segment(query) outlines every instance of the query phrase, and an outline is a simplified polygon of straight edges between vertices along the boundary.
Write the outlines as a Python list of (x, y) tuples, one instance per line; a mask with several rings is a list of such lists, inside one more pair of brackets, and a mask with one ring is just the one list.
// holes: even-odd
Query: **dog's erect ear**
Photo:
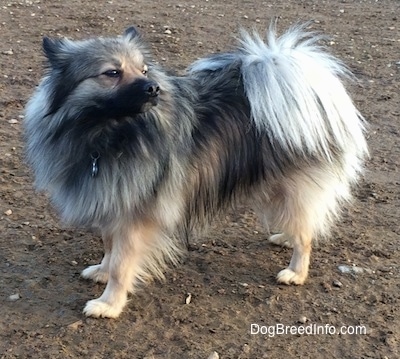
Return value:
[(125, 30), (125, 31), (123, 36), (128, 39), (131, 40), (135, 38), (140, 38), (141, 36), (137, 28), (133, 26), (130, 27)]
[(64, 62), (65, 56), (65, 51), (62, 50), (65, 48), (64, 44), (65, 40), (59, 39), (55, 39), (47, 37), (45, 37), (44, 36), (42, 45), (43, 49), (45, 55), (49, 61), (50, 65), (54, 68), (61, 67)]

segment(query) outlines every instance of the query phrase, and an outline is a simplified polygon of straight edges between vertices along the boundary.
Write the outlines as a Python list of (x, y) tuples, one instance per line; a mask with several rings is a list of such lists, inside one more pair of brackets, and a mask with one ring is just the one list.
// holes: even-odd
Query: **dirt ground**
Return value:
[[(0, 6), (0, 341), (0, 358), (208, 358), (215, 350), (221, 358), (400, 358), (400, 183), (400, 4), (399, 0), (385, 1), (344, 0), (340, 1), (294, 0), (246, 1), (224, 0), (178, 1), (2, 0)], [(22, 123), (24, 106), (42, 74), (41, 40), (43, 35), (77, 38), (98, 35), (116, 35), (132, 24), (138, 25), (149, 42), (154, 54), (165, 67), (181, 72), (192, 61), (203, 55), (228, 49), (239, 27), (265, 29), (273, 17), (278, 17), (280, 30), (299, 20), (312, 20), (311, 28), (332, 36), (328, 44), (333, 53), (345, 61), (360, 80), (349, 88), (355, 102), (370, 123), (369, 142), (371, 155), (365, 177), (356, 191), (354, 205), (347, 208), (330, 241), (318, 244), (313, 253), (309, 281), (302, 287), (278, 285), (275, 281), (275, 274), (287, 265), (292, 251), (270, 245), (251, 211), (244, 206), (214, 222), (207, 234), (193, 242), (182, 265), (168, 271), (165, 283), (153, 282), (132, 296), (128, 306), (118, 320), (86, 319), (81, 312), (86, 301), (100, 295), (104, 286), (80, 279), (79, 272), (102, 258), (102, 247), (98, 236), (83, 231), (61, 228), (45, 197), (34, 192), (30, 173), (23, 159)], [(251, 323), (278, 329), (279, 325), (301, 327), (316, 325), (333, 328), (365, 326), (366, 334), (273, 334), (251, 334)], [(338, 266), (358, 267), (360, 272), (343, 273)], [(186, 304), (189, 292), (192, 300)]]

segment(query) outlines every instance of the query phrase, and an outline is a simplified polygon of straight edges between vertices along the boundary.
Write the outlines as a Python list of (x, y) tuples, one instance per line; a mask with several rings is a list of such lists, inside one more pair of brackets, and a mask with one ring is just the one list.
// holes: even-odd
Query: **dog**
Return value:
[(167, 264), (177, 263), (183, 252), (188, 234), (242, 199), (250, 199), (267, 228), (279, 229), (279, 233), (269, 237), (270, 242), (294, 248), (289, 266), (277, 274), (278, 283), (302, 285), (307, 277), (313, 239), (327, 236), (346, 202), (350, 200), (352, 187), (360, 177), (368, 150), (365, 137), (366, 122), (351, 100), (343, 84), (351, 75), (347, 67), (320, 45), (321, 35), (308, 32), (306, 25), (296, 24), (278, 37), (275, 24), (270, 27), (264, 40), (258, 33), (242, 31), (236, 47), (224, 53), (213, 54), (194, 62), (182, 77), (168, 74), (153, 59), (142, 36), (135, 27), (128, 28), (123, 35), (112, 38), (99, 37), (76, 41), (43, 37), (43, 50), (47, 60), (45, 75), (26, 106), (25, 122), (26, 158), (33, 170), (36, 188), (47, 192), (62, 221), (69, 226), (99, 229), (104, 243), (104, 256), (101, 263), (83, 270), (82, 276), (107, 285), (99, 298), (87, 302), (83, 312), (86, 316), (117, 318), (126, 304), (128, 292), (133, 292), (138, 284), (154, 277), (162, 278)]

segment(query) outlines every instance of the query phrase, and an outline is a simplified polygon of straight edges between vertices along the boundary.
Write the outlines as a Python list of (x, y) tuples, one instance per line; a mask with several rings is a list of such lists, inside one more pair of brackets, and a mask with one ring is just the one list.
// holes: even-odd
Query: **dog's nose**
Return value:
[(152, 82), (147, 85), (146, 91), (149, 96), (154, 97), (158, 96), (160, 91), (160, 88), (157, 83), (153, 82)]

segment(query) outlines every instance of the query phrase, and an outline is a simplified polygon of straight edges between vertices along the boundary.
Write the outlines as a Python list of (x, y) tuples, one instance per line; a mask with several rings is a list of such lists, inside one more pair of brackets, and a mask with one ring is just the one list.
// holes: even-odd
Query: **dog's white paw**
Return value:
[(120, 314), (122, 312), (123, 306), (122, 307), (118, 306), (112, 306), (109, 304), (99, 299), (95, 299), (87, 302), (83, 312), (86, 316), (100, 318), (98, 317), (111, 318), (117, 318)]
[(83, 278), (90, 279), (96, 282), (103, 283), (107, 283), (108, 279), (108, 272), (103, 271), (102, 268), (101, 264), (97, 264), (99, 265), (93, 265), (88, 267), (81, 272), (81, 275)]
[(293, 244), (291, 238), (285, 234), (283, 233), (278, 233), (280, 234), (275, 234), (268, 237), (268, 241), (276, 245), (283, 246), (281, 247), (293, 248)]
[(289, 285), (291, 284), (300, 285), (304, 284), (305, 281), (308, 275), (304, 275), (296, 273), (296, 272), (289, 268), (285, 268), (287, 269), (282, 270), (278, 273), (277, 278), (278, 283), (281, 283)]

